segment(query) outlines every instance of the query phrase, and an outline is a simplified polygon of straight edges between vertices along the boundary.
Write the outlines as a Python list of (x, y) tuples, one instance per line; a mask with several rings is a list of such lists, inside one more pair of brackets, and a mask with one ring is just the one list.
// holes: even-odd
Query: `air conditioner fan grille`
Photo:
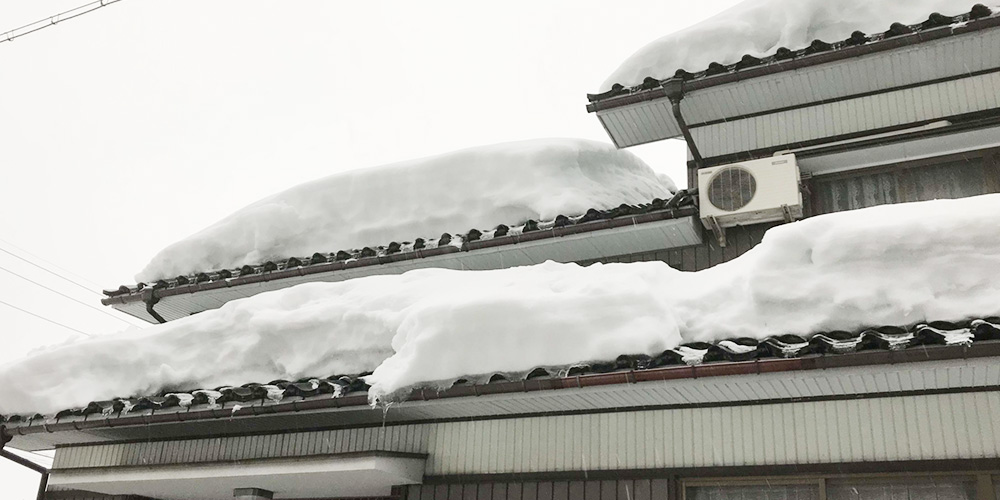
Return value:
[(709, 182), (708, 191), (708, 200), (715, 207), (721, 210), (733, 212), (744, 207), (753, 199), (756, 192), (756, 180), (751, 172), (741, 166), (730, 166), (718, 170)]

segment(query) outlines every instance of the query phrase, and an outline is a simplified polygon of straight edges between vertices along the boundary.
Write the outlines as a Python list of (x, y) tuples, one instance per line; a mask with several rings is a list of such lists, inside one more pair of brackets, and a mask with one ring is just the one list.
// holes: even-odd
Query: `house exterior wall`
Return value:
[(1000, 414), (1000, 391), (969, 392), (747, 405), (717, 406), (494, 419), (450, 421), (309, 432), (58, 448), (52, 475), (66, 469), (226, 462), (281, 457), (337, 454), (368, 451), (389, 451), (428, 454), (425, 476), (442, 476), (552, 474), (575, 471), (660, 470), (717, 467), (755, 467), (802, 464), (993, 459), (1000, 457), (1000, 425), (993, 416)]
[(595, 262), (610, 263), (624, 263), (650, 261), (662, 261), (676, 269), (684, 271), (699, 271), (736, 258), (757, 245), (762, 241), (765, 232), (780, 223), (757, 224), (748, 226), (739, 226), (727, 229), (727, 247), (720, 247), (715, 239), (709, 234), (703, 236), (701, 244), (679, 248), (667, 249), (650, 252), (633, 253), (594, 260), (578, 262), (582, 265), (589, 265)]
[(922, 201), (934, 199), (957, 198), (1000, 192), (1000, 163), (997, 148), (905, 163), (813, 177), (810, 186), (813, 214), (822, 214), (868, 207), (883, 204)]

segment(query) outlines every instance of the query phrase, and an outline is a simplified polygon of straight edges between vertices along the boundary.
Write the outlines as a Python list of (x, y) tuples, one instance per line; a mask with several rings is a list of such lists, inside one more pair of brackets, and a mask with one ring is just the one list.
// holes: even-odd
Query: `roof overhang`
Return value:
[[(168, 321), (182, 318), (203, 311), (217, 308), (230, 301), (307, 282), (334, 282), (375, 275), (398, 274), (421, 268), (441, 268), (461, 270), (486, 270), (538, 264), (550, 260), (563, 263), (592, 261), (629, 253), (640, 253), (698, 245), (702, 240), (700, 227), (694, 217), (698, 210), (689, 207), (575, 224), (486, 240), (465, 242), (461, 247), (447, 246), (425, 251), (416, 251), (384, 257), (373, 257), (348, 263), (332, 262), (210, 282), (155, 290), (142, 290), (155, 296), (155, 311)], [(103, 299), (103, 303), (125, 313), (152, 323), (157, 322), (147, 311), (143, 292)]]
[(112, 495), (135, 495), (166, 500), (212, 500), (232, 497), (236, 488), (257, 488), (273, 492), (275, 499), (290, 498), (317, 498), (389, 496), (392, 486), (422, 483), (426, 457), (421, 455), (381, 452), (303, 458), (263, 459), (226, 463), (146, 467), (123, 467), (88, 469), (63, 469), (51, 471), (49, 486)]
[(975, 341), (971, 346), (919, 346), (900, 351), (867, 351), (835, 355), (812, 355), (787, 359), (775, 358), (741, 362), (722, 362), (556, 378), (457, 386), (442, 391), (426, 390), (414, 391), (410, 399), (386, 409), (370, 407), (365, 393), (336, 398), (328, 394), (279, 402), (232, 403), (216, 408), (205, 405), (116, 415), (95, 415), (57, 420), (36, 420), (7, 427), (14, 439), (8, 446), (24, 450), (42, 450), (64, 445), (105, 443), (138, 440), (170, 439), (358, 427), (458, 419), (494, 418), (562, 413), (593, 412), (700, 406), (723, 406), (839, 398), (879, 397), (940, 392), (1000, 389), (1000, 340)]
[[(1000, 42), (1000, 17), (994, 16), (960, 25), (934, 28), (882, 40), (696, 79), (684, 82), (683, 115), (698, 147), (706, 158), (767, 148), (789, 148), (804, 141), (836, 136), (837, 115), (849, 104), (852, 114), (875, 116), (840, 117), (841, 121), (851, 122), (851, 132), (862, 135), (866, 132), (880, 133), (876, 117), (893, 117), (896, 125), (919, 124), (920, 117), (907, 115), (921, 113), (936, 119), (973, 110), (963, 108), (953, 83), (969, 79), (971, 86), (985, 84), (983, 102), (992, 84), (984, 81), (1000, 70), (1000, 53), (994, 49)], [(627, 147), (681, 136), (664, 88), (658, 87), (598, 101), (588, 105), (588, 110), (596, 114), (617, 147)], [(939, 92), (947, 106), (932, 110), (913, 100)], [(876, 102), (875, 95), (894, 94), (901, 104)], [(797, 137), (796, 133), (817, 133), (823, 137)], [(745, 143), (733, 139), (742, 135), (748, 136)], [(995, 109), (996, 103), (982, 105)]]

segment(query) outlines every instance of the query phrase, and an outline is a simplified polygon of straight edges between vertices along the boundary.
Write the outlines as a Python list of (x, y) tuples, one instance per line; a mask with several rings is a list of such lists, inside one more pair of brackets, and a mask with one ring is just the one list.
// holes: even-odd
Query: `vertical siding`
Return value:
[(863, 170), (851, 175), (818, 176), (812, 180), (813, 212), (819, 214), (869, 207), (884, 204), (921, 201), (946, 198), (950, 199), (972, 196), (1000, 191), (996, 181), (995, 164), (988, 156), (959, 159), (938, 164), (918, 167)]
[[(725, 466), (754, 466), (780, 464), (992, 458), (1000, 457), (1000, 424), (991, 416), (1000, 414), (1000, 392), (978, 392), (885, 398), (855, 399), (779, 404), (636, 411), (436, 423), (373, 428), (209, 439), (60, 448), (56, 454), (57, 469), (81, 467), (208, 462), (223, 456), (227, 460), (340, 453), (383, 450), (429, 454), (425, 473), (433, 476), (599, 470)], [(147, 451), (137, 454), (119, 452), (135, 445)], [(160, 457), (140, 462), (125, 462), (140, 457)], [(605, 484), (606, 491), (619, 491)], [(502, 494), (483, 491), (482, 495)]]
[(408, 500), (665, 500), (667, 496), (667, 481), (662, 479), (623, 480), (547, 481), (534, 481), (519, 483), (498, 482), (494, 483), (462, 483), (446, 485), (413, 485), (408, 487), (407, 496)]

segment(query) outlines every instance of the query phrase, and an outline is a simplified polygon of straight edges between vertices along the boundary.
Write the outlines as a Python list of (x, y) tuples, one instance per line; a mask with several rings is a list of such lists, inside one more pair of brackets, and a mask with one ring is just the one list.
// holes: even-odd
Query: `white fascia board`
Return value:
[(258, 488), (274, 492), (274, 498), (304, 498), (386, 496), (394, 485), (418, 484), (422, 481), (426, 458), (369, 454), (357, 456), (337, 456), (243, 461), (236, 463), (57, 470), (52, 471), (48, 485), (109, 495), (137, 495), (161, 499), (211, 500), (232, 497), (235, 488)]

